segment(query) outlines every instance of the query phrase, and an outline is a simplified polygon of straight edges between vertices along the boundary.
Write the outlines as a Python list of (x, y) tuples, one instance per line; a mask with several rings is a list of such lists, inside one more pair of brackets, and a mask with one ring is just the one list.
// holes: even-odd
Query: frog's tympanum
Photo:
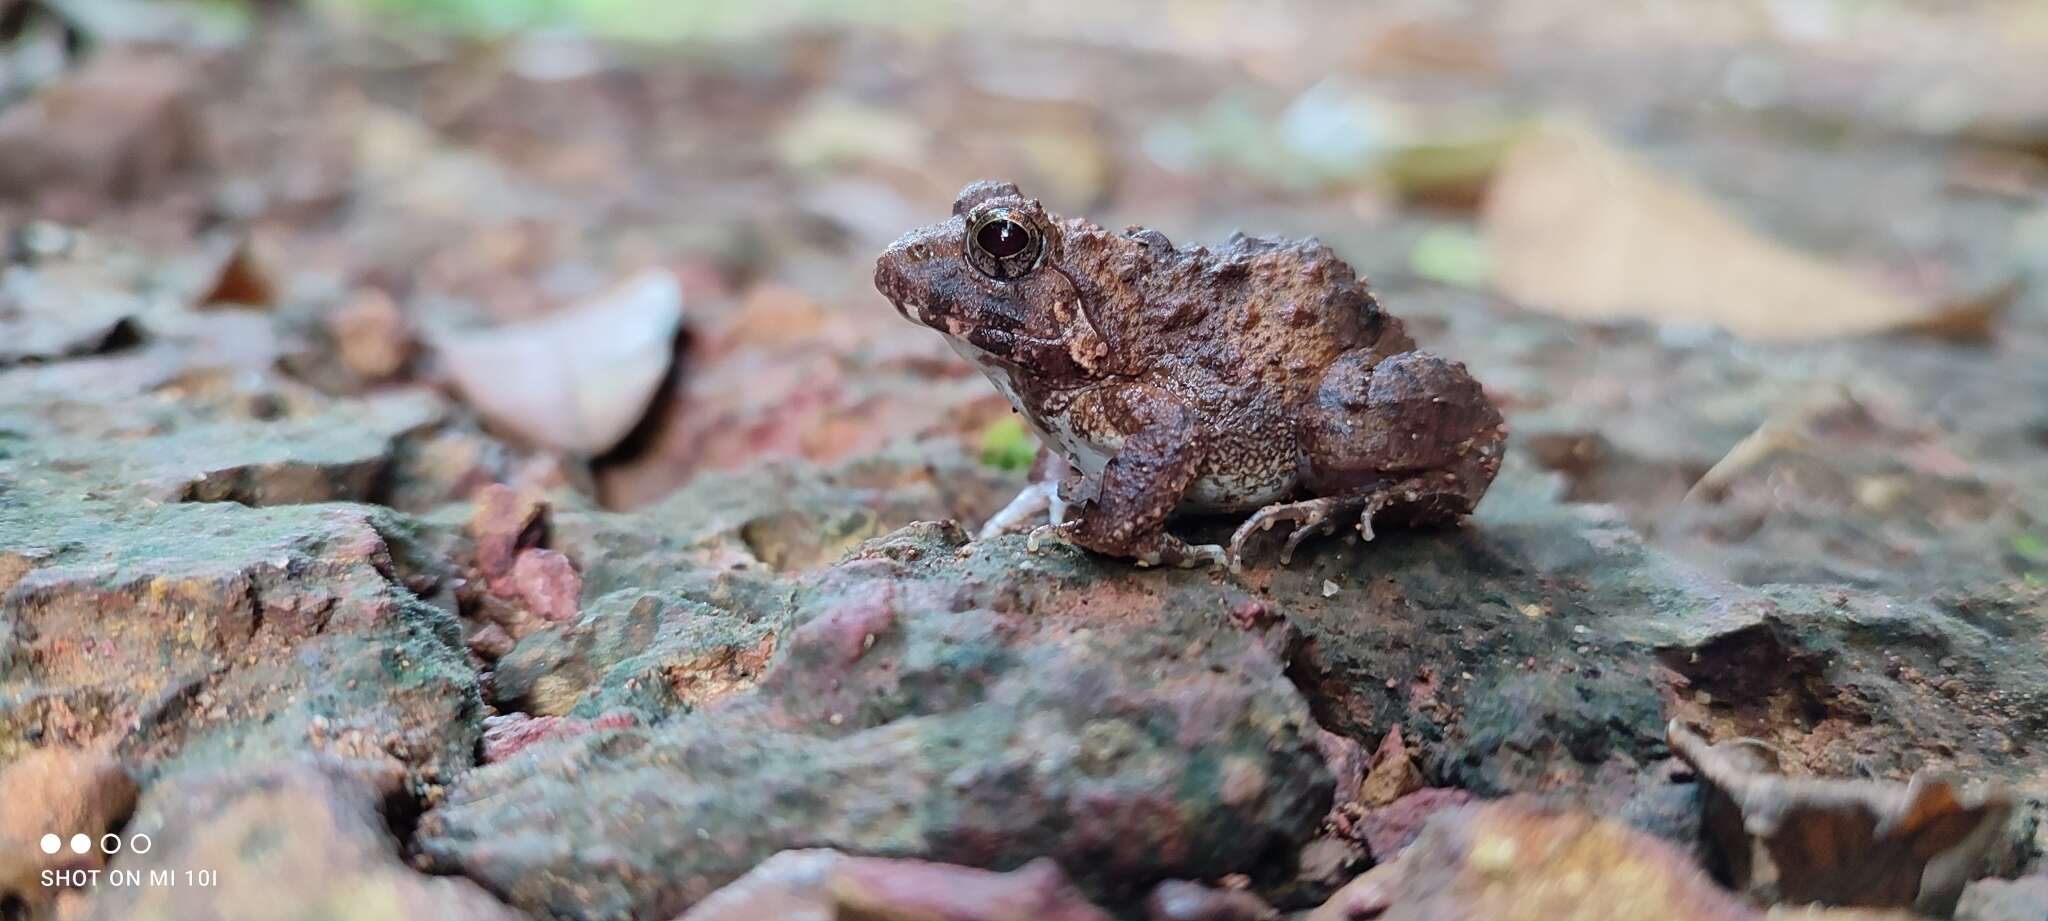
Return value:
[[(908, 232), (878, 258), (875, 285), (906, 317), (936, 331), (996, 384), (1054, 455), (1055, 469), (990, 522), (987, 531), (1005, 530), (1049, 509), (1051, 532), (1088, 549), (1153, 565), (1240, 564), (1250, 537), (1282, 523), (1290, 527), (1281, 562), (1308, 536), (1353, 524), (1370, 540), (1375, 522), (1452, 522), (1472, 509), (1498, 472), (1505, 429), (1500, 415), (1462, 364), (1417, 350), (1398, 319), (1384, 312), (1352, 269), (1319, 242), (1232, 238), (1219, 249), (1177, 248), (1157, 231), (1133, 227), (1120, 233), (1050, 213), (1011, 184), (983, 181), (962, 190), (947, 221)], [(1181, 512), (1250, 514), (1228, 547), (1189, 545), (1165, 529), (1170, 517)]]

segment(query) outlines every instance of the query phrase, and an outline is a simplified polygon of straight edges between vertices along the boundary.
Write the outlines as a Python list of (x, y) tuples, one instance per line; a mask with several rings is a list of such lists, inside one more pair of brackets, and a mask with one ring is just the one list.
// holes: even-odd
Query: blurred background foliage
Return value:
[(654, 43), (690, 40), (730, 40), (753, 37), (792, 25), (887, 25), (895, 28), (950, 25), (961, 10), (945, 0), (900, 0), (891, 3), (872, 0), (751, 0), (747, 2), (710, 2), (706, 0), (399, 0), (317, 0), (320, 5), (343, 14), (367, 13), (458, 33), (489, 36), (536, 30), (567, 30), (610, 39)]

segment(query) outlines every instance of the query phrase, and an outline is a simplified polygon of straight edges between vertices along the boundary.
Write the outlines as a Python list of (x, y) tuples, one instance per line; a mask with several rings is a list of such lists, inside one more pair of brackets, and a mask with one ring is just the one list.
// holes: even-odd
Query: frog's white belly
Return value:
[[(982, 371), (1019, 412), (1036, 435), (1092, 480), (1098, 479), (1112, 456), (1121, 448), (1124, 440), (1119, 434), (1085, 436), (1075, 430), (1066, 416), (1040, 420), (1034, 413), (1026, 411), (1010, 369), (971, 344), (948, 335), (944, 337), (959, 355)], [(1296, 476), (1290, 471), (1227, 473), (1209, 471), (1198, 477), (1187, 489), (1178, 508), (1182, 511), (1213, 512), (1249, 511), (1289, 498), (1296, 485)]]
[(1290, 498), (1296, 485), (1295, 476), (1248, 476), (1233, 474), (1208, 473), (1198, 478), (1184, 494), (1180, 507), (1184, 511), (1221, 512), (1251, 511)]
[(979, 348), (947, 334), (945, 339), (957, 353), (980, 370), (1012, 404), (1041, 441), (1059, 453), (1090, 478), (1099, 477), (1108, 460), (1121, 445), (1122, 438), (1106, 441), (1086, 438), (1076, 431), (1066, 419), (1041, 420), (1026, 409), (1010, 369)]

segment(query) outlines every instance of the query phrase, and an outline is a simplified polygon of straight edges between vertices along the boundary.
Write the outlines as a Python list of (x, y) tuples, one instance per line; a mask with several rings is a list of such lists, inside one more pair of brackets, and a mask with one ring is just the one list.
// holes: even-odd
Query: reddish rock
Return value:
[(582, 579), (566, 555), (552, 550), (530, 549), (519, 552), (509, 574), (493, 589), (502, 595), (508, 595), (521, 601), (527, 610), (550, 622), (563, 622), (575, 619), (582, 590)]
[(1255, 895), (1246, 891), (1211, 887), (1189, 881), (1169, 881), (1156, 888), (1145, 903), (1147, 921), (1274, 921), (1280, 914)]
[(475, 553), (477, 566), (483, 578), (492, 583), (510, 574), (520, 550), (542, 546), (546, 542), (549, 526), (548, 504), (534, 495), (521, 493), (501, 484), (490, 484), (478, 493), (467, 529), (476, 546)]
[(1388, 861), (1415, 840), (1428, 820), (1440, 812), (1474, 802), (1477, 798), (1468, 791), (1452, 788), (1425, 788), (1406, 795), (1386, 806), (1368, 811), (1352, 822), (1358, 836), (1366, 841), (1376, 860)]
[(485, 718), (484, 723), (482, 759), (485, 763), (502, 761), (533, 745), (547, 740), (570, 737), (594, 731), (632, 726), (638, 721), (630, 713), (609, 713), (592, 720), (553, 716), (536, 717), (520, 713)]
[(1367, 758), (1358, 743), (1349, 738), (1320, 729), (1316, 738), (1317, 744), (1336, 783), (1332, 805), (1331, 822), (1348, 822), (1359, 810), (1358, 802), (1366, 775)]
[(839, 921), (850, 917), (883, 920), (944, 919), (948, 921), (1111, 921), (1111, 916), (1081, 897), (1054, 862), (1039, 859), (1006, 873), (915, 860), (851, 857), (827, 849), (778, 853), (735, 882), (704, 899), (677, 921)]

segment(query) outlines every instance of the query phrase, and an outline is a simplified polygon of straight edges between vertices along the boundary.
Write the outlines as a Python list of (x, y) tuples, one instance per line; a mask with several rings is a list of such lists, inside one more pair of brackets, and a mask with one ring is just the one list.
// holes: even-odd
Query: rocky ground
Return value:
[[(0, 114), (0, 222), (9, 232), (0, 309), (0, 918), (1120, 919), (1617, 918), (2048, 919), (2048, 298), (2025, 280), (2048, 263), (2048, 108), (2003, 88), (2042, 78), (2039, 33), (1907, 11), (1819, 38), (1756, 40), (1743, 23), (1351, 13), (1304, 5), (1278, 36), (1174, 25), (1148, 43), (1030, 29), (993, 37), (955, 22), (855, 23), (686, 43), (673, 53), (544, 37), (482, 45), (270, 10), (233, 41), (108, 42)], [(873, 253), (981, 174), (1013, 176), (1067, 212), (1146, 221), (1193, 240), (1240, 226), (1330, 239), (1427, 346), (1465, 360), (1510, 418), (1510, 456), (1497, 484), (1463, 528), (1325, 540), (1242, 573), (1140, 570), (1060, 545), (968, 536), (1025, 481), (1001, 397), (865, 286)], [(1796, 246), (1949, 308), (1930, 321), (1837, 316), (1820, 332), (1713, 314), (1584, 316), (1550, 304), (1464, 194), (1514, 172), (1494, 162), (1420, 182), (1308, 160), (1279, 175), (1231, 147), (1232, 118), (1312, 125), (1330, 73), (1364, 101), (1544, 117), (1570, 102), (1648, 163)], [(549, 315), (649, 266), (678, 279), (680, 333), (657, 285), (528, 352), (474, 330)], [(44, 853), (41, 836), (146, 833), (148, 853)], [(46, 886), (48, 870), (172, 871), (179, 885)], [(1758, 270), (1707, 301), (1767, 301), (1780, 275)], [(1655, 230), (1701, 251), (1731, 232), (1676, 225)], [(1732, 242), (1709, 266), (1777, 265)], [(1494, 143), (1418, 147), (1440, 164)], [(1142, 32), (1104, 11), (1104, 36)]]

